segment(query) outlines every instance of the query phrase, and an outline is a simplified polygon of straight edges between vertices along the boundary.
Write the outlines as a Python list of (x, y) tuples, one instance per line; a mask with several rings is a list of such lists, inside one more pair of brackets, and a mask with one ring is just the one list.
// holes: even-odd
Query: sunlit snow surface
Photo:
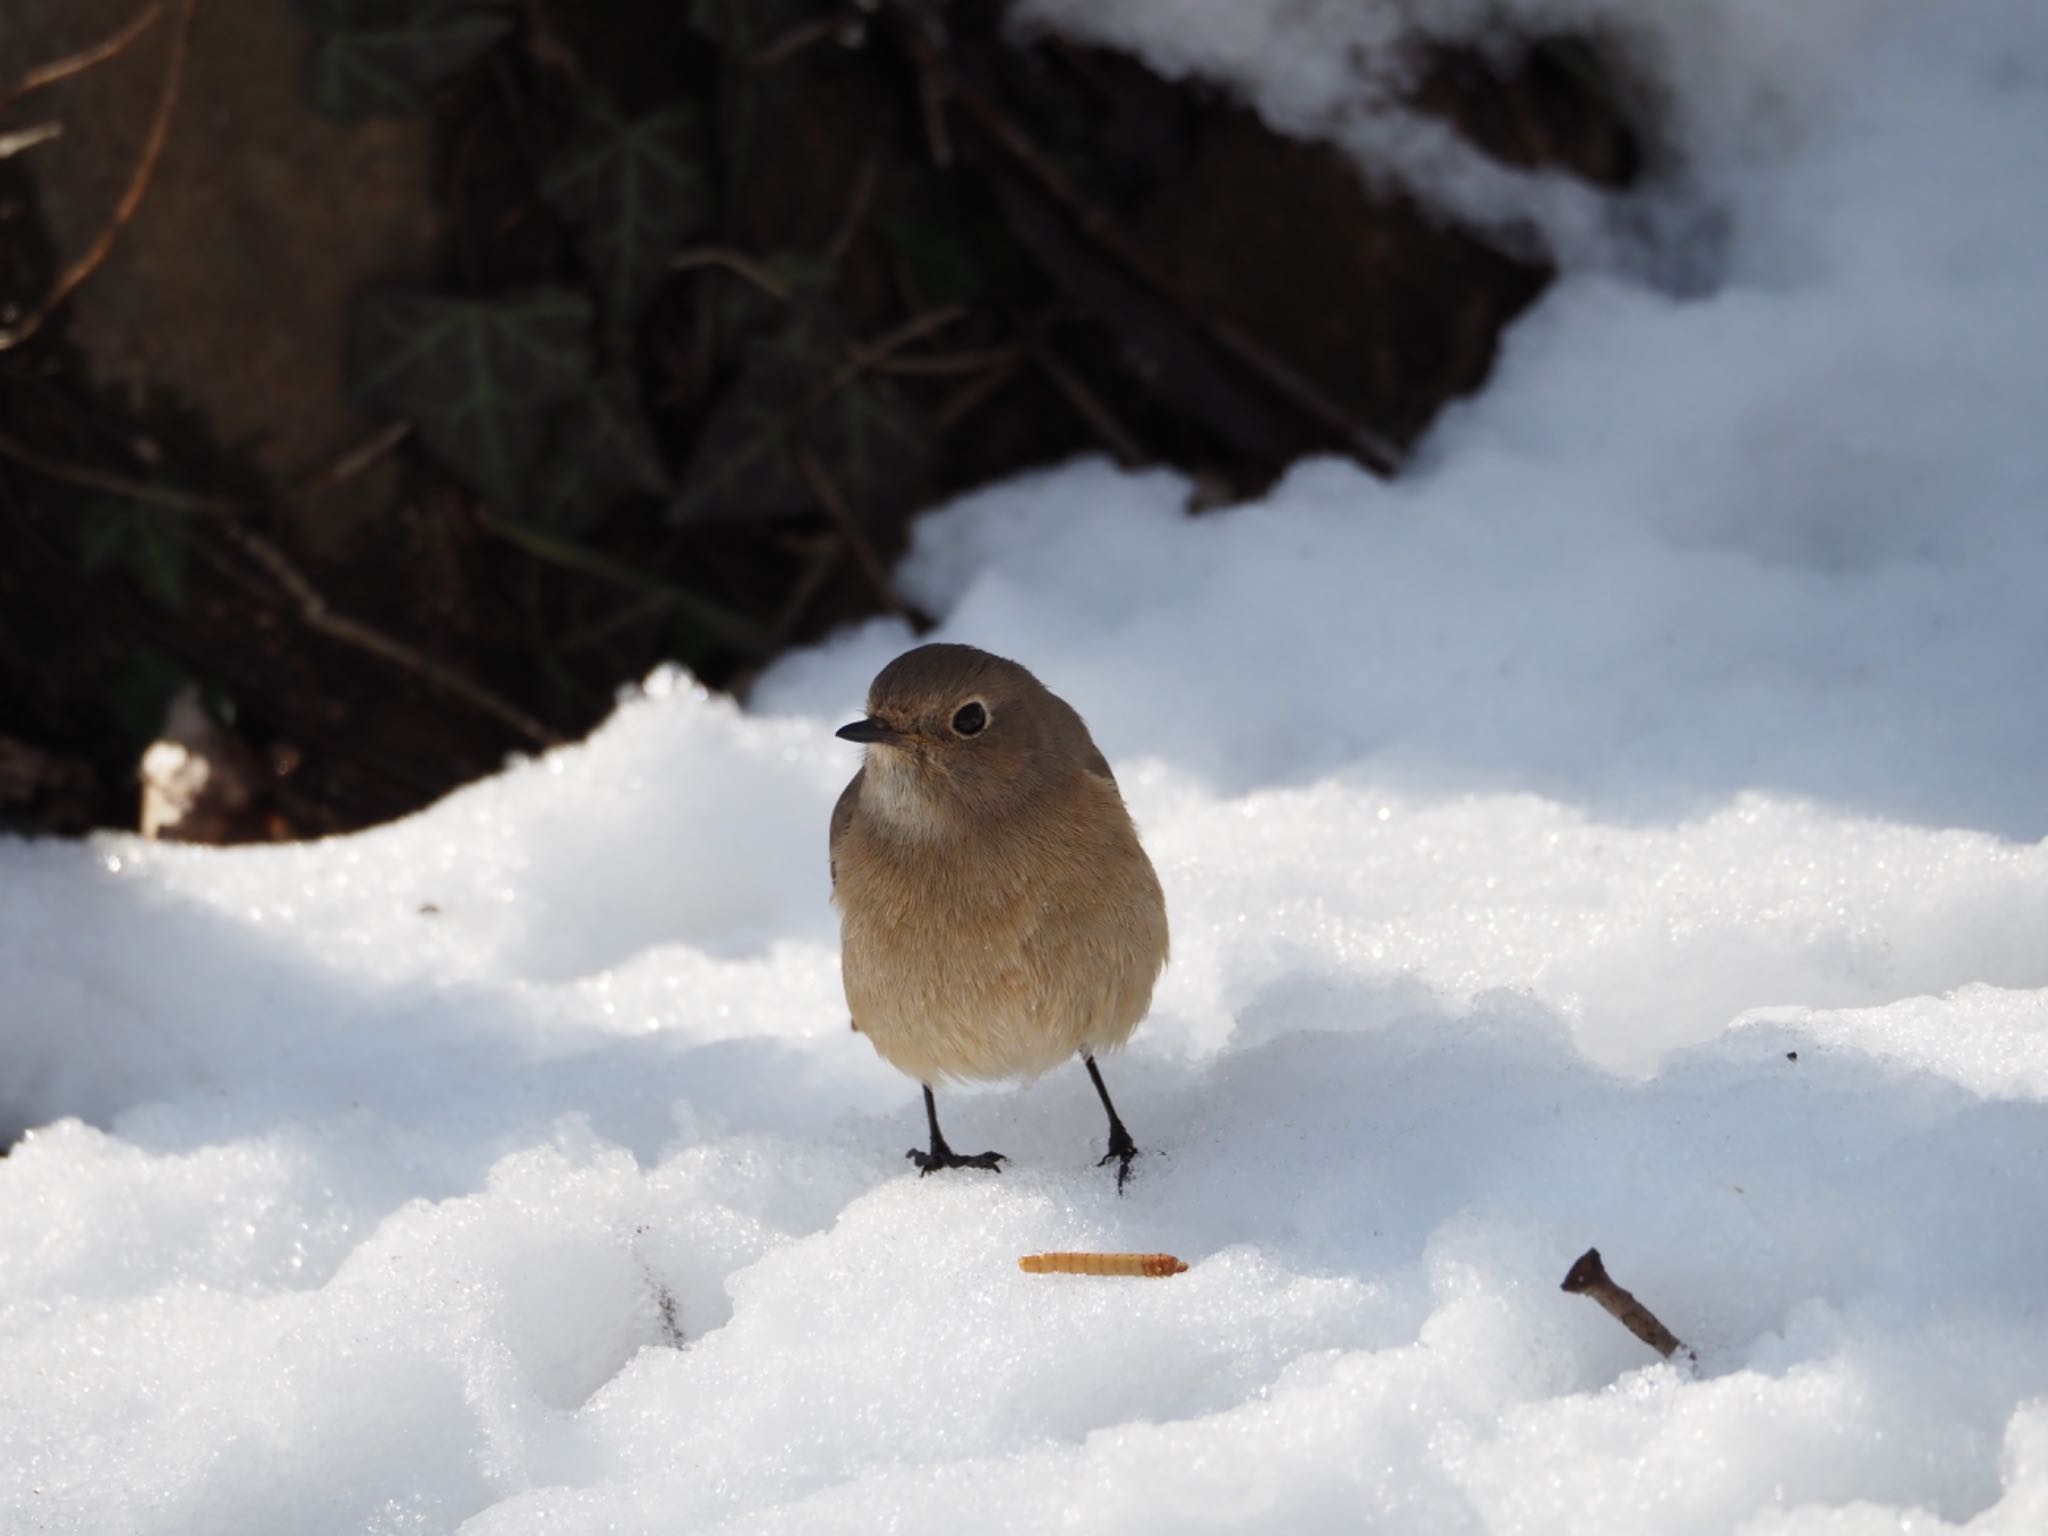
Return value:
[[(0, 1130), (37, 1127), (0, 1165), (0, 1530), (108, 1533), (1119, 1531), (1795, 1533), (2048, 1530), (2048, 44), (2048, 6), (1626, 6), (1704, 152), (1679, 178), (1719, 236), (1707, 285), (1663, 290), (1671, 266), (1587, 260), (1516, 329), (1489, 392), (1451, 415), (1393, 487), (1332, 462), (1303, 465), (1261, 505), (1187, 522), (1179, 483), (1087, 464), (998, 488), (927, 520), (900, 579), (955, 637), (1022, 658), (1085, 713), (1117, 769), (1168, 890), (1176, 952), (1151, 1020), (1107, 1073), (1147, 1156), (1118, 1200), (1083, 1074), (946, 1098), (955, 1144), (1010, 1153), (1005, 1172), (916, 1179), (902, 1155), (924, 1132), (914, 1090), (846, 1029), (824, 860), (826, 814), (856, 752), (830, 736), (907, 635), (879, 625), (781, 664), (744, 712), (663, 675), (586, 744), (513, 769), (400, 826), (320, 846), (214, 853), (134, 844), (0, 844)], [(1314, 104), (1334, 6), (1188, 0), (1166, 62)], [(1700, 1352), (1689, 1380), (1556, 1282), (1596, 1242), (1616, 1274)], [(1028, 1277), (1016, 1256), (1056, 1248), (1170, 1250), (1193, 1268), (1166, 1282)]]

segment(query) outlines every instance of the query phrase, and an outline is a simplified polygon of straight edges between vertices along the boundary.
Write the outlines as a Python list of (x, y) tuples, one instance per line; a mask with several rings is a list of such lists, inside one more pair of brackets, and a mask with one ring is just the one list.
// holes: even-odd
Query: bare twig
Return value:
[(871, 342), (853, 342), (848, 345), (849, 360), (827, 378), (798, 408), (794, 415), (798, 420), (864, 372), (877, 367), (908, 345), (964, 318), (969, 311), (963, 303), (951, 302), (916, 315)]
[(791, 450), (797, 465), (820, 504), (833, 520), (878, 599), (888, 611), (908, 618), (911, 610), (898, 595), (877, 552), (823, 464), (809, 446), (800, 442), (793, 442)]
[(1629, 1292), (1613, 1281), (1606, 1271), (1597, 1248), (1589, 1248), (1571, 1267), (1561, 1286), (1566, 1293), (1585, 1295), (1598, 1303), (1634, 1335), (1667, 1359), (1682, 1353), (1686, 1362), (1695, 1367), (1699, 1364), (1696, 1353), (1684, 1344)]
[[(788, 423), (793, 426), (865, 371), (882, 367), (903, 348), (964, 318), (969, 312), (966, 305), (954, 301), (920, 313), (872, 341), (848, 343), (848, 359), (792, 410)], [(749, 255), (728, 247), (704, 247), (682, 252), (672, 259), (671, 267), (681, 269), (715, 265), (731, 269), (779, 299), (790, 297), (788, 286)]]
[(0, 454), (47, 478), (177, 512), (210, 517), (232, 517), (240, 514), (245, 508), (228, 498), (183, 490), (122, 476), (90, 466), (75, 464), (46, 455), (8, 435), (0, 434)]
[(1137, 468), (1151, 461), (1136, 437), (1122, 423), (1108, 405), (1043, 342), (1033, 342), (1028, 350), (1031, 361), (1041, 370), (1110, 449), (1124, 468)]
[(639, 592), (657, 594), (706, 630), (739, 650), (757, 656), (765, 653), (766, 643), (761, 632), (741, 616), (641, 569), (611, 559), (581, 545), (554, 537), (531, 527), (500, 519), (479, 510), (479, 521), (484, 530), (515, 545), (542, 561)]
[(865, 29), (866, 21), (859, 10), (849, 7), (791, 27), (748, 58), (746, 67), (749, 72), (765, 71), (818, 43), (844, 35), (849, 28)]
[(1233, 323), (1194, 302), (1120, 229), (1107, 211), (1090, 201), (998, 103), (961, 73), (921, 27), (908, 28), (908, 47), (921, 75), (962, 106), (1032, 182), (1070, 214), (1080, 232), (1145, 285), (1175, 307), (1217, 347), (1307, 417), (1329, 431), (1347, 451), (1374, 472), (1390, 476), (1398, 467), (1401, 455), (1391, 443), (1359, 421), (1297, 369)]
[(565, 43), (550, 23), (542, 0), (524, 0), (526, 51), (536, 65), (557, 74), (573, 89), (579, 92), (587, 86), (588, 79), (580, 58), (572, 47)]
[(769, 635), (774, 650), (779, 652), (788, 642), (802, 618), (816, 598), (847, 549), (846, 541), (838, 534), (819, 535), (796, 580), (770, 626)]
[(306, 626), (352, 647), (381, 657), (432, 682), (444, 691), (461, 698), (543, 749), (560, 744), (564, 738), (490, 689), (472, 681), (453, 668), (374, 627), (331, 609), (326, 599), (280, 548), (264, 535), (233, 521), (218, 525), (225, 536), (266, 570), (294, 601)]
[(90, 248), (61, 275), (47, 297), (17, 324), (0, 330), (0, 351), (8, 350), (31, 338), (63, 302), (98, 269), (110, 252), (118, 236), (139, 207), (164, 147), (181, 90), (199, 0), (184, 0), (153, 119), (128, 184), (111, 217)]
[(140, 10), (136, 16), (108, 38), (30, 71), (0, 99), (0, 112), (4, 112), (29, 95), (86, 71), (116, 56), (154, 23), (163, 11), (162, 0), (157, 0)]
[(886, 374), (930, 377), (985, 373), (1013, 363), (1023, 355), (1023, 349), (1015, 344), (1007, 346), (877, 359), (868, 363), (869, 371)]
[(741, 277), (778, 300), (787, 301), (791, 295), (788, 284), (757, 259), (735, 248), (723, 246), (706, 246), (684, 249), (671, 258), (670, 269), (679, 271), (714, 266), (726, 269)]
[(334, 610), (310, 580), (274, 542), (242, 521), (252, 507), (229, 498), (182, 491), (51, 458), (0, 434), (0, 454), (50, 479), (207, 519), (206, 526), (258, 564), (287, 595), (308, 628), (405, 669), (496, 718), (539, 747), (555, 746), (563, 739), (497, 693), (380, 629)]
[(940, 169), (948, 169), (954, 164), (955, 156), (946, 114), (946, 92), (930, 70), (920, 70), (918, 80), (921, 113), (927, 144), (933, 165)]
[(841, 263), (857, 238), (869, 212), (879, 177), (879, 159), (872, 153), (864, 160), (849, 198), (847, 209), (840, 226), (825, 250), (825, 259), (835, 267)]
[(360, 474), (403, 442), (412, 432), (412, 423), (404, 420), (394, 420), (342, 454), (331, 463), (298, 481), (286, 495), (287, 500), (306, 499), (333, 489)]
[(932, 421), (935, 430), (942, 433), (949, 430), (991, 398), (1016, 377), (1022, 366), (1022, 351), (1008, 361), (991, 369), (944, 402), (933, 412)]
[(63, 123), (52, 120), (9, 132), (0, 132), (0, 161), (4, 161), (28, 150), (61, 137), (64, 132)]

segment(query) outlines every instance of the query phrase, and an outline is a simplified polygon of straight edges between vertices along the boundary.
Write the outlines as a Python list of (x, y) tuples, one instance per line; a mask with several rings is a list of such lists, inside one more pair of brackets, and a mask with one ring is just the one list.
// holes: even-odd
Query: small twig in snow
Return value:
[(1699, 1358), (1692, 1349), (1685, 1345), (1647, 1308), (1608, 1275), (1597, 1248), (1589, 1248), (1571, 1267), (1561, 1286), (1566, 1293), (1585, 1295), (1599, 1304), (1634, 1335), (1667, 1359), (1680, 1354), (1689, 1365), (1697, 1367)]

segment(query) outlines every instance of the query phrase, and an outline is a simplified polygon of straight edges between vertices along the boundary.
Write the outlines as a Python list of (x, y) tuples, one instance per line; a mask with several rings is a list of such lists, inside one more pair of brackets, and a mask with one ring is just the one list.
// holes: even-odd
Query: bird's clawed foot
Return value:
[(1131, 1166), (1139, 1150), (1127, 1130), (1118, 1122), (1112, 1129), (1106, 1154), (1098, 1161), (1098, 1166), (1106, 1166), (1113, 1160), (1119, 1163), (1117, 1178), (1117, 1193), (1122, 1194), (1131, 1175)]
[(950, 1168), (974, 1168), (999, 1172), (1001, 1163), (1007, 1160), (1005, 1155), (990, 1150), (971, 1156), (956, 1153), (942, 1143), (929, 1152), (914, 1148), (908, 1150), (906, 1156), (918, 1167), (921, 1177), (935, 1171)]

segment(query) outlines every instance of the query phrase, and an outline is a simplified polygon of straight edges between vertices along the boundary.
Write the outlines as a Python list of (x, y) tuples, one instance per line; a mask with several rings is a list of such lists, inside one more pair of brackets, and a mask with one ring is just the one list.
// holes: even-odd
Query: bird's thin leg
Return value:
[(1138, 1148), (1117, 1112), (1093, 1056), (1084, 1056), (1084, 1064), (1108, 1115), (1110, 1131), (1107, 1151), (1097, 1166), (1107, 1165), (1113, 1159), (1119, 1162), (1117, 1185), (1120, 1194), (1130, 1177), (1132, 1161), (1138, 1153)]
[(942, 1168), (969, 1167), (998, 1171), (1000, 1163), (1006, 1160), (1003, 1154), (991, 1150), (970, 1157), (955, 1153), (946, 1142), (939, 1126), (934, 1095), (929, 1085), (924, 1085), (923, 1093), (930, 1135), (930, 1150), (926, 1152), (912, 1148), (905, 1155), (919, 1167), (920, 1176)]

